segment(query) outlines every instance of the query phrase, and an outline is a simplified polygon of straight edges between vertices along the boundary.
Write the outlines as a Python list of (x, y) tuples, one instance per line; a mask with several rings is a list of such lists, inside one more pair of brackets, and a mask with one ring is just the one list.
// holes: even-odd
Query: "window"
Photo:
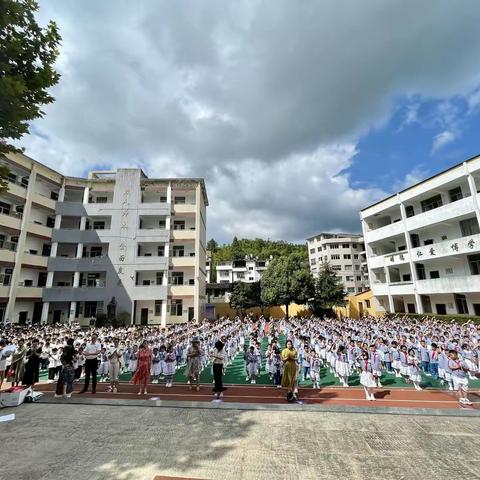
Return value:
[(360, 265), (356, 264), (358, 265), (355, 265), (355, 270), (360, 270)]
[(98, 257), (102, 256), (102, 251), (103, 251), (101, 246), (92, 246), (90, 250), (90, 257)]
[(345, 265), (344, 268), (344, 270), (352, 270), (352, 265)]
[[(165, 246), (163, 245), (161, 245), (157, 247), (157, 254), (159, 257), (163, 257), (165, 254)], [(150, 255), (151, 257), (151, 254)]]
[(166, 227), (166, 220), (162, 219), (163, 220), (159, 220), (159, 228), (161, 229), (165, 229)]
[(310, 263), (312, 264), (310, 265), (315, 265), (316, 263), (316, 259), (314, 258), (312, 258)]
[(181, 246), (173, 246), (173, 257), (183, 257), (184, 255), (184, 247), (183, 245)]
[(155, 316), (161, 316), (162, 314), (162, 300), (155, 300)]
[(348, 281), (353, 281), (353, 276), (346, 276), (345, 279), (345, 281), (350, 282)]
[(245, 277), (245, 273), (243, 272), (237, 272), (237, 278), (242, 279), (246, 278)]
[(365, 306), (366, 308), (370, 308), (370, 300), (365, 300)]
[(161, 196), (160, 199), (160, 203), (167, 203), (167, 196)]
[(431, 279), (436, 279), (440, 278), (439, 271), (430, 271), (429, 274)]
[(341, 270), (341, 266), (339, 265), (333, 265), (331, 266), (332, 270), (336, 271), (340, 271)]
[(454, 202), (463, 198), (461, 187), (460, 186), (450, 190), (449, 191), (450, 202)]
[(94, 221), (93, 224), (93, 229), (96, 230), (104, 230), (105, 228), (105, 221)]
[(315, 249), (313, 247), (311, 250), (310, 248), (310, 253), (313, 254), (315, 253)]
[(410, 235), (411, 242), (412, 244), (412, 248), (416, 248), (420, 246), (420, 239), (418, 234), (413, 233), (411, 234)]
[(4, 202), (0, 202), (0, 213), (7, 215), (9, 215), (11, 210), (11, 205), (8, 204)]
[(337, 243), (333, 243), (329, 245), (330, 249), (337, 249), (339, 248), (339, 244)]
[(358, 244), (354, 244), (356, 243), (352, 244), (352, 248), (355, 249), (359, 248), (358, 247)]
[(55, 218), (53, 217), (47, 217), (46, 226), (50, 228), (54, 228), (55, 222)]
[(476, 254), (478, 255), (472, 255), (468, 256), (468, 260), (470, 268), (471, 274), (474, 275), (479, 275), (480, 273), (480, 255)]
[(361, 281), (361, 276), (356, 276), (356, 280), (359, 281)]
[(414, 207), (410, 205), (405, 207), (406, 216), (407, 218), (415, 216)]
[(87, 302), (89, 301), (85, 302), (85, 310), (84, 317), (94, 317), (96, 316), (97, 308), (97, 302)]
[(174, 226), (174, 230), (185, 230), (185, 221), (183, 220), (175, 220), (174, 223), (173, 228)]
[(249, 281), (253, 281), (254, 279), (254, 277), (249, 277)]
[(183, 285), (184, 283), (184, 276), (183, 272), (172, 272), (172, 284), (175, 285)]
[(163, 283), (164, 273), (162, 272), (156, 272), (156, 285), (162, 285)]
[(430, 245), (434, 243), (434, 240), (432, 239), (428, 239), (424, 241), (424, 245), (427, 246), (425, 245)]
[(354, 254), (354, 259), (358, 259), (359, 257), (359, 255), (358, 254)]
[(436, 195), (434, 196), (429, 198), (425, 200), (421, 201), (422, 212), (424, 212), (432, 210), (442, 206), (443, 205), (441, 195)]
[(258, 262), (258, 267), (264, 267), (266, 266), (266, 262), (262, 261), (260, 262)]
[(107, 203), (108, 199), (106, 196), (101, 196), (103, 197), (97, 197), (94, 199), (94, 203)]
[(355, 287), (348, 287), (347, 290), (348, 293), (355, 293)]
[(183, 197), (176, 196), (174, 199), (174, 204), (185, 204), (186, 202), (186, 198), (182, 196)]
[(459, 294), (455, 294), (454, 296), (458, 314), (469, 314), (468, 307), (465, 295)]
[(57, 201), (59, 197), (58, 193), (53, 191), (51, 191), (50, 196), (51, 199)]
[(322, 251), (322, 246), (318, 246), (320, 247), (317, 247), (317, 251), (320, 252)]
[(342, 248), (346, 249), (344, 248), (350, 248), (350, 244), (348, 243), (344, 244), (342, 244)]
[(411, 281), (411, 274), (403, 274), (402, 277), (402, 281), (407, 282)]
[(425, 268), (423, 264), (415, 263), (416, 272), (418, 280), (424, 280), (426, 279), (426, 275)]
[(253, 267), (251, 266), (247, 268), (249, 269), (248, 270), (252, 271), (253, 269)]
[(173, 316), (182, 316), (183, 304), (183, 303), (182, 299), (176, 299), (171, 301), (170, 310), (170, 314)]
[(24, 280), (23, 285), (26, 287), (32, 287), (33, 285), (33, 280), (29, 279), (25, 279), (27, 280)]
[(332, 260), (338, 260), (340, 259), (340, 255), (338, 254), (332, 254), (331, 257)]
[(478, 222), (476, 217), (474, 217), (469, 219), (463, 220), (459, 222), (461, 230), (462, 236), (474, 235), (480, 233)]
[(351, 259), (351, 254), (344, 254), (343, 257), (345, 259)]
[(445, 272), (448, 276), (449, 275), (453, 274), (453, 268), (449, 267), (448, 266), (445, 270)]

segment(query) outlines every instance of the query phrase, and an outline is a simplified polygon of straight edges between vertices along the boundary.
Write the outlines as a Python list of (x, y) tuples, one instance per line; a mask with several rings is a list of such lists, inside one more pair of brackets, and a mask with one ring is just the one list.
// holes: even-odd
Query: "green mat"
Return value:
[[(224, 384), (235, 384), (244, 385), (251, 384), (246, 379), (243, 356), (243, 352), (239, 352), (233, 362), (227, 367), (224, 378)], [(261, 371), (256, 380), (256, 385), (274, 385), (273, 380), (270, 380), (269, 375), (265, 370), (265, 366), (266, 360), (265, 355), (268, 345), (268, 339), (264, 338), (262, 345), (262, 366)], [(402, 378), (398, 378), (393, 374), (383, 373), (381, 382), (384, 387), (393, 388), (413, 388), (413, 384), (406, 384)], [(341, 386), (339, 380), (325, 367), (321, 369), (321, 376), (320, 381), (321, 387), (334, 386)], [(445, 389), (441, 382), (430, 377), (422, 374), (422, 381), (421, 386), (424, 388), (436, 388)], [(201, 372), (201, 383), (208, 384), (213, 382), (213, 377), (211, 364)], [(186, 366), (182, 366), (176, 372), (174, 376), (174, 383), (186, 383), (187, 379), (185, 375)], [(349, 379), (349, 386), (360, 386), (359, 375), (353, 374)], [(470, 388), (480, 389), (480, 380), (470, 380), (469, 383)], [(131, 380), (131, 374), (128, 372), (120, 375), (120, 381), (127, 382)], [(308, 387), (312, 385), (311, 381), (308, 378), (306, 381), (300, 380), (299, 385), (303, 387)], [(40, 380), (46, 380), (48, 377), (48, 371), (42, 371), (40, 375)], [(282, 348), (285, 343), (285, 336), (279, 335), (279, 344)], [(165, 380), (160, 380), (160, 383), (165, 383)]]

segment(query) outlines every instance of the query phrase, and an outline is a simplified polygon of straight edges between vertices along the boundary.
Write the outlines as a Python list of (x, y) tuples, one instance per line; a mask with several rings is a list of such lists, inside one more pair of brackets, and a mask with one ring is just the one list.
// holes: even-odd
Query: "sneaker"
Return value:
[(55, 392), (54, 397), (55, 398), (62, 398), (62, 395), (56, 394)]
[(66, 398), (69, 399), (71, 398), (72, 394), (70, 393), (66, 395)]
[(453, 389), (452, 385), (449, 385), (449, 391), (453, 391)]
[(113, 393), (117, 393), (117, 388), (113, 388)]

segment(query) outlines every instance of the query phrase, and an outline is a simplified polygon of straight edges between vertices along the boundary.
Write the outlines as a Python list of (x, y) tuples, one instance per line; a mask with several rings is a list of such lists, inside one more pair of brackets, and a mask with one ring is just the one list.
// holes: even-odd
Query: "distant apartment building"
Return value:
[[(236, 260), (217, 263), (216, 268), (216, 275), (215, 279), (211, 279), (213, 283), (224, 284), (237, 282), (252, 283), (260, 281), (262, 274), (267, 268), (270, 260), (260, 259), (249, 257), (242, 260)], [(210, 268), (208, 265), (207, 270), (207, 276), (210, 275)]]
[(10, 169), (8, 192), (1, 195), (0, 236), (0, 265), (2, 276), (0, 307), (0, 318), (14, 323), (45, 322), (52, 323), (77, 321), (84, 324), (101, 312), (106, 313), (108, 303), (115, 297), (117, 313), (127, 312), (132, 323), (146, 325), (176, 323), (202, 318), (205, 310), (206, 249), (206, 208), (208, 202), (203, 179), (150, 179), (139, 169), (121, 169), (104, 172), (91, 172), (87, 179), (64, 176), (23, 155), (15, 154), (2, 159)]
[(480, 157), (477, 156), (404, 190), (362, 210), (360, 214), (362, 222), (371, 285), (374, 294), (385, 311), (392, 312), (451, 314), (471, 314), (480, 315), (480, 211), (479, 207), (480, 173)]
[(309, 256), (310, 268), (312, 275), (316, 276), (320, 271), (323, 263), (328, 263), (336, 273), (348, 294), (353, 295), (368, 290), (368, 275), (366, 269), (366, 261), (364, 249), (363, 238), (361, 235), (351, 234), (321, 233), (307, 239), (307, 245)]

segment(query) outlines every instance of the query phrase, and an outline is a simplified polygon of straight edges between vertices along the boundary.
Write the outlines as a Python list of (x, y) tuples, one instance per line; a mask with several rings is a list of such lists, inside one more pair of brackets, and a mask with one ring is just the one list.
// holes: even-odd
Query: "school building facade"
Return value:
[(362, 224), (371, 288), (381, 307), (388, 312), (480, 315), (480, 197), (480, 156), (476, 156), (362, 210), (360, 214)]
[(90, 172), (87, 179), (65, 176), (22, 154), (9, 155), (1, 159), (10, 169), (7, 191), (0, 195), (0, 279), (0, 320), (16, 323), (57, 322), (78, 322), (83, 325), (99, 313), (106, 313), (108, 304), (115, 298), (117, 314), (128, 314), (132, 323), (163, 325), (204, 318), (206, 298), (206, 210), (208, 200), (203, 179), (150, 179), (139, 169), (119, 169), (115, 171)]

